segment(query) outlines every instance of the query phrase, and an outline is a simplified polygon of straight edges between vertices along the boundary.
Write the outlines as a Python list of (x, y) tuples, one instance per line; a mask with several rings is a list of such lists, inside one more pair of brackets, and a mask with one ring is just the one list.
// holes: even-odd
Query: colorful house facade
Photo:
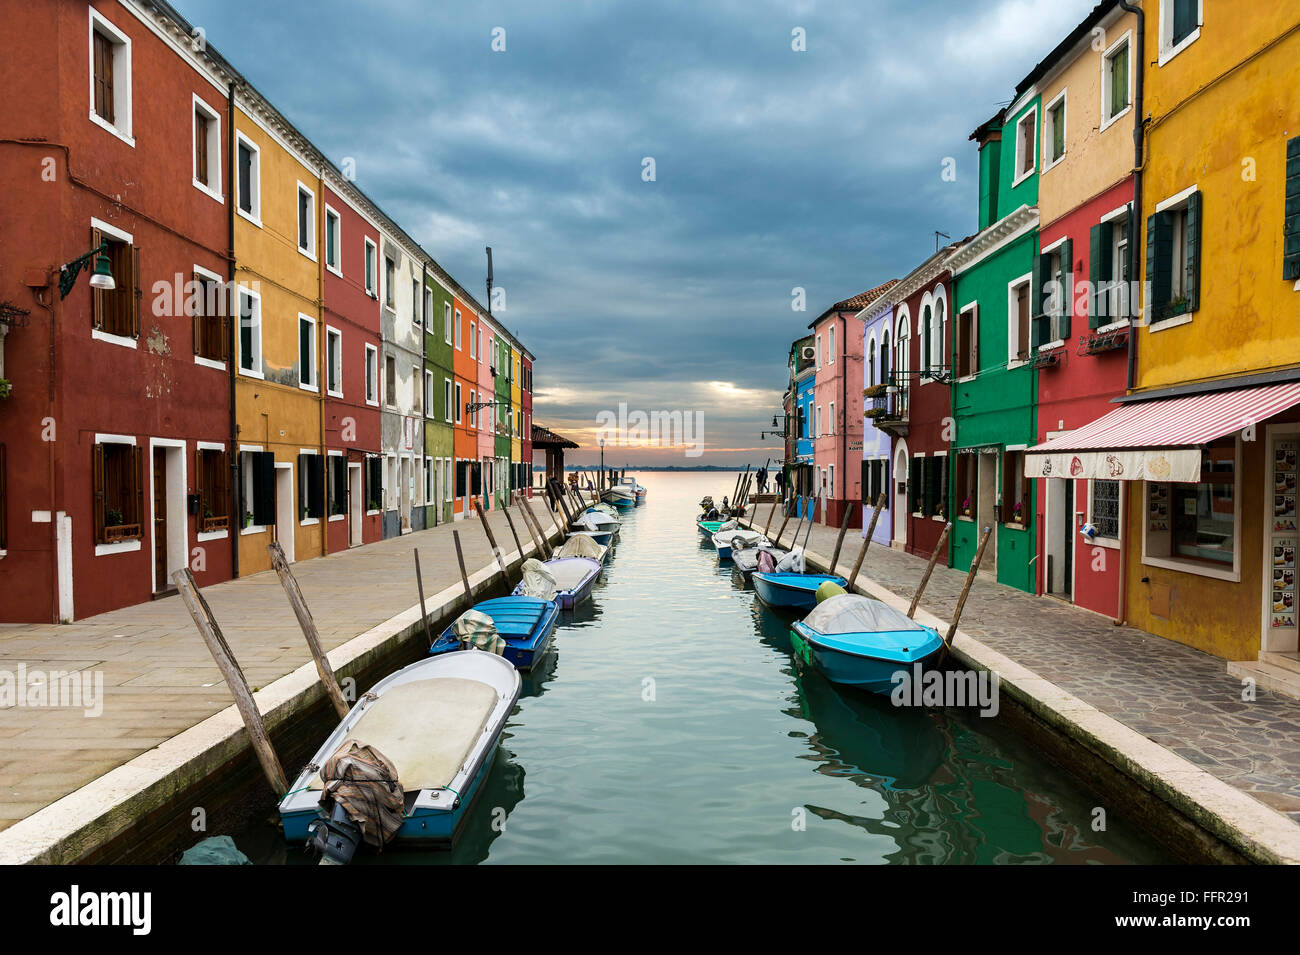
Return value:
[[(892, 500), (892, 487), (894, 434), (879, 426), (877, 419), (887, 413), (888, 392), (892, 350), (891, 345), (894, 321), (893, 296), (887, 291), (883, 296), (866, 306), (857, 316), (863, 321), (863, 373), (864, 421), (861, 483), (864, 508), (872, 514), (880, 497), (884, 494), (884, 502), (872, 534), (872, 541), (888, 546), (892, 543), (894, 534)], [(867, 534), (871, 519), (866, 513), (862, 518), (863, 536)]]
[(793, 432), (796, 436), (792, 470), (789, 487), (796, 500), (796, 515), (805, 517), (810, 507), (809, 501), (816, 491), (814, 476), (814, 421), (815, 409), (814, 396), (816, 381), (816, 354), (814, 338), (810, 335), (795, 341), (792, 346), (791, 357), (793, 372), (792, 385), (795, 395), (795, 414)]

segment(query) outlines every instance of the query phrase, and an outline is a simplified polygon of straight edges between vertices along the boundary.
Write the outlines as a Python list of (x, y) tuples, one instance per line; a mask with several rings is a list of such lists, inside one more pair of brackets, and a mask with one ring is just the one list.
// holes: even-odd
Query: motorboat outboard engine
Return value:
[(362, 839), (361, 831), (353, 822), (342, 804), (335, 802), (329, 816), (322, 815), (311, 821), (308, 826), (309, 844), (321, 853), (320, 865), (347, 865), (353, 857)]

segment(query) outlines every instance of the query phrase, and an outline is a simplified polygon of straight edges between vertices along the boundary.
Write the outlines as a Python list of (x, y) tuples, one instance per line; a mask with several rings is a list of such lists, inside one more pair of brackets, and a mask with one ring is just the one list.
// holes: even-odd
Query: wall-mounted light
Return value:
[(60, 298), (65, 299), (75, 286), (76, 280), (82, 269), (88, 266), (94, 260), (93, 271), (89, 281), (90, 287), (106, 291), (114, 290), (116, 285), (112, 272), (111, 262), (107, 254), (108, 242), (103, 242), (99, 247), (59, 267), (59, 278)]

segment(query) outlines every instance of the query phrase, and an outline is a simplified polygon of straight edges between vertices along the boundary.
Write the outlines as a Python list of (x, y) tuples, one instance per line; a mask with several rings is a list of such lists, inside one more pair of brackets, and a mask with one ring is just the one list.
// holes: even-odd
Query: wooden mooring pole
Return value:
[(792, 510), (795, 509), (795, 504), (796, 498), (791, 497), (789, 501), (790, 507), (785, 510), (782, 523), (776, 537), (772, 542), (778, 546), (782, 537), (790, 519)]
[(315, 663), (322, 685), (340, 718), (346, 717), (349, 707), (344, 698), (326, 654), (321, 644), (318, 631), (299, 585), (279, 542), (272, 542), (266, 546), (272, 563), (299, 623)]
[(479, 501), (475, 500), (474, 505), (487, 538), (502, 575), (508, 578), (508, 569), (504, 554), (499, 547), (486, 517), (485, 511)]
[(940, 654), (939, 665), (943, 663), (955, 637), (959, 621), (987, 544), (992, 532), (991, 526), (986, 526), (981, 534), (976, 553), (972, 561), (944, 640)]
[(848, 591), (852, 591), (869, 546), (886, 499), (885, 493), (881, 492), (878, 497), (869, 526), (864, 536), (862, 547), (853, 567), (849, 581)]
[(456, 554), (464, 588), (467, 602), (467, 605), (472, 606), (474, 601), (465, 566), (459, 534), (458, 530), (453, 530), (453, 537)]
[(508, 503), (502, 510), (515, 543), (521, 564), (525, 558), (521, 542), (510, 514), (510, 504)]
[(834, 575), (846, 531), (852, 516), (855, 504), (850, 501), (847, 506), (845, 514), (842, 520), (828, 573)]
[(538, 518), (532, 510), (530, 501), (523, 499), (524, 510), (536, 528), (537, 532), (540, 537), (542, 545), (542, 553), (547, 557), (553, 554), (547, 534), (543, 529)]
[(909, 619), (913, 617), (935, 567), (938, 557), (946, 542), (952, 526), (951, 522), (947, 522), (942, 530), (941, 535), (933, 551), (922, 579), (912, 600), (907, 615)]
[(191, 571), (188, 567), (175, 572), (172, 577), (177, 589), (225, 680), (246, 728), (255, 753), (277, 799), (282, 798), (288, 790), (288, 781), (272, 745), (263, 720), (246, 680), (205, 599), (199, 591)]
[(516, 492), (515, 500), (519, 507), (521, 519), (525, 527), (527, 533), (533, 545), (536, 556), (540, 559), (543, 553), (542, 547), (524, 510), (523, 502), (525, 496), (520, 492)]
[(764, 528), (763, 534), (765, 538), (771, 525), (778, 502), (774, 501)]
[(433, 644), (433, 638), (429, 621), (422, 582), (422, 576), (418, 548), (414, 548), (414, 558), (421, 612), (421, 619), (428, 644), (431, 648)]

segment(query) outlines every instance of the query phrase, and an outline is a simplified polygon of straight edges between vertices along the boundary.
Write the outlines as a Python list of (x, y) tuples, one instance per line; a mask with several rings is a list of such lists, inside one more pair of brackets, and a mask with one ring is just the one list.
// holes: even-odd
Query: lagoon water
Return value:
[[(649, 491), (647, 504), (626, 515), (615, 554), (592, 598), (560, 622), (549, 659), (538, 672), (524, 675), (524, 695), (510, 721), (484, 790), (454, 850), (363, 852), (353, 864), (540, 863), (1146, 863), (1175, 861), (1159, 845), (1109, 812), (1106, 832), (1092, 832), (1093, 810), (1105, 803), (1003, 726), (970, 710), (895, 709), (887, 699), (835, 687), (811, 670), (797, 668), (789, 652), (789, 619), (768, 612), (719, 559), (693, 524), (701, 497), (730, 494), (736, 476), (717, 472), (639, 473)], [(268, 827), (236, 838), (255, 861), (315, 862)]]

